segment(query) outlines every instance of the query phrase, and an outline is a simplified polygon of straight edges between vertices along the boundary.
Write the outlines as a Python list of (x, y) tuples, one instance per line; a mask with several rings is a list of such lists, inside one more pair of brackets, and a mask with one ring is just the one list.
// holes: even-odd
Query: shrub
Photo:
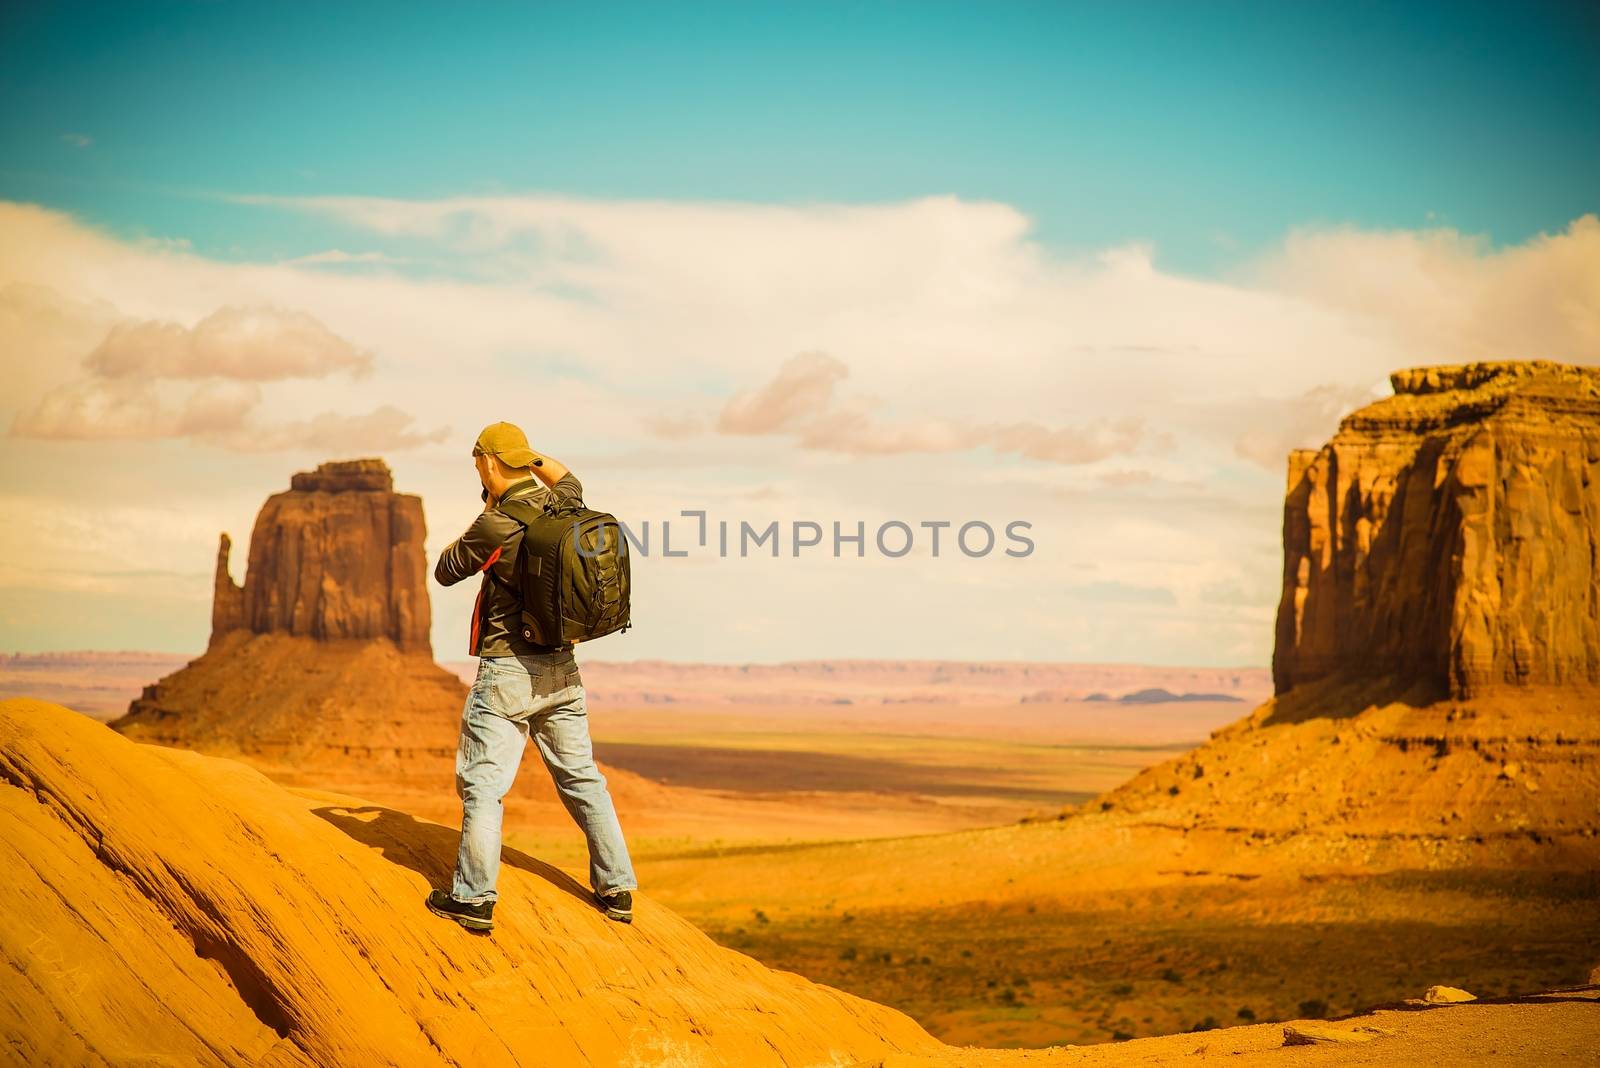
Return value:
[(1299, 1012), (1303, 1018), (1318, 1019), (1326, 1017), (1329, 1009), (1328, 1003), (1322, 999), (1309, 999), (1299, 1003)]

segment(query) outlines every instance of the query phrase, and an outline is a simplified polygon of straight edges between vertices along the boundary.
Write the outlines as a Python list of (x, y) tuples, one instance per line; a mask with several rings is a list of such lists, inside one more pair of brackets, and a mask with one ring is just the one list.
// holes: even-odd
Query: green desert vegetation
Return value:
[[(1018, 1047), (1090, 1043), (1264, 1021), (1333, 1018), (1418, 996), (1435, 982), (1462, 986), (1485, 998), (1582, 983), (1600, 933), (1600, 917), (1591, 906), (1600, 895), (1600, 874), (1391, 873), (1352, 880), (1264, 880), (1241, 885), (1176, 886), (1101, 895), (1098, 900), (1040, 901), (1034, 907), (963, 905), (957, 907), (860, 910), (850, 918), (802, 915), (758, 925), (722, 926), (711, 916), (691, 917), (718, 940), (767, 963), (902, 1009), (946, 1042)], [(1414, 901), (1424, 893), (1444, 905), (1428, 920), (1384, 917), (1422, 916)]]

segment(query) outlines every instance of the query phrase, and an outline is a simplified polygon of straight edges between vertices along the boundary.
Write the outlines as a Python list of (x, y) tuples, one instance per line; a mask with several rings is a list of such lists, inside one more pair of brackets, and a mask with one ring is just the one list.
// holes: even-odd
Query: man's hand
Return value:
[(532, 473), (548, 487), (552, 487), (564, 476), (568, 473), (569, 469), (559, 461), (554, 459), (535, 450), (531, 450), (537, 462), (531, 466)]

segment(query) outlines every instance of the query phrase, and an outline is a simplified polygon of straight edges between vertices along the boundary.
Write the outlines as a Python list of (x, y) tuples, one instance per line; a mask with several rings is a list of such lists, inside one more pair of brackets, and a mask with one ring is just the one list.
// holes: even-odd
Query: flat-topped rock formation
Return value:
[(1600, 369), (1529, 360), (1418, 368), (1392, 374), (1393, 395), (1345, 416), (1335, 436), (1319, 450), (1296, 450), (1290, 457), (1284, 519), (1284, 578), (1273, 664), (1276, 692), (1331, 675), (1399, 677), (1429, 684), (1441, 694), (1466, 697), (1500, 687), (1600, 685)]
[(387, 638), (400, 648), (431, 652), (427, 566), (423, 547), (425, 528), (420, 497), (394, 492), (390, 470), (381, 459), (323, 463), (314, 471), (292, 475), (290, 490), (271, 496), (256, 517), (244, 587), (234, 585), (229, 572), (230, 538), (224, 532), (218, 553), (211, 644), (229, 632), (283, 633), (327, 640)]
[(1407, 840), (1446, 859), (1459, 845), (1506, 844), (1518, 864), (1585, 865), (1600, 859), (1600, 370), (1532, 360), (1421, 368), (1394, 373), (1394, 395), (1349, 414), (1327, 446), (1291, 455), (1284, 524), (1285, 568), (1273, 665), (1276, 696), (1188, 756), (1148, 769), (1100, 802), (1109, 811), (1131, 812), (1188, 827), (1230, 828), (1257, 834), (1324, 834), (1374, 842)]
[[(459, 819), (460, 805), (453, 788), (454, 758), (467, 685), (433, 661), (428, 637), (431, 625), (422, 505), (418, 496), (395, 493), (389, 468), (379, 459), (325, 463), (291, 478), (291, 489), (268, 497), (254, 524), (245, 583), (235, 584), (228, 572), (229, 537), (224, 533), (218, 555), (211, 639), (206, 653), (151, 685), (110, 726), (134, 740), (244, 758), (282, 783), (342, 789), (440, 819)], [(530, 812), (570, 824), (538, 762), (519, 777), (508, 804), (522, 816)], [(619, 805), (646, 808), (659, 788), (625, 772), (613, 772), (610, 785)]]
[(432, 663), (421, 498), (394, 492), (388, 466), (374, 459), (321, 464), (315, 471), (293, 475), (290, 490), (268, 497), (254, 524), (245, 583), (234, 584), (227, 567), (231, 540), (224, 532), (217, 559), (212, 633), (207, 653), (145, 689), (113, 727), (139, 740), (284, 760), (370, 749), (388, 753), (419, 746), (431, 752), (454, 745), (454, 723), (466, 694), (460, 681)]

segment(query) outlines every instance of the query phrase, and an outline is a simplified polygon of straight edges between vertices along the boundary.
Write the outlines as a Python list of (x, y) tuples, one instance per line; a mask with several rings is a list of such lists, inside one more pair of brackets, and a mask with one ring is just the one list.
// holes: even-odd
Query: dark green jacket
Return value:
[[(549, 647), (530, 643), (521, 636), (520, 602), (508, 587), (515, 587), (514, 563), (521, 544), (523, 527), (495, 507), (486, 508), (474, 521), (465, 533), (442, 551), (435, 567), (435, 578), (441, 585), (451, 586), (478, 572), (483, 575), (474, 608), (468, 654), (477, 657), (536, 656), (548, 661), (551, 653), (562, 652), (570, 659), (572, 646)], [(526, 498), (538, 504), (554, 496), (582, 505), (582, 486), (569, 471), (550, 489), (534, 477), (509, 486), (501, 500)], [(496, 575), (505, 585), (491, 579)]]

